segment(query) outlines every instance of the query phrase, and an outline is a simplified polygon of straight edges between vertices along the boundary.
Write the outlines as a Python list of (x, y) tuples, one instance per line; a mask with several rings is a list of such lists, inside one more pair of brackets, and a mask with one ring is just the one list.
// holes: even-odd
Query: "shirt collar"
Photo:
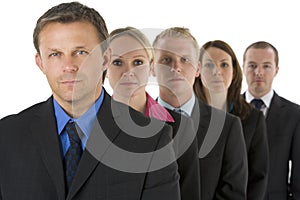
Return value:
[(57, 124), (58, 135), (60, 135), (68, 121), (75, 121), (82, 131), (85, 136), (88, 137), (93, 127), (93, 124), (97, 115), (97, 113), (99, 110), (102, 104), (104, 97), (104, 88), (103, 88), (100, 96), (96, 101), (83, 115), (78, 118), (71, 118), (63, 109), (53, 97), (54, 110)]
[[(184, 104), (179, 108), (182, 110), (190, 116), (191, 116), (192, 112), (195, 102), (195, 97), (194, 93), (192, 93), (192, 97)], [(163, 100), (159, 97), (158, 98), (158, 103), (164, 107), (170, 109), (170, 110), (174, 110), (176, 108), (174, 107)]]
[(150, 117), (156, 118), (156, 119), (168, 122), (174, 122), (174, 120), (173, 118), (166, 109), (157, 102), (146, 92), (146, 96), (147, 100), (146, 105), (145, 116)]
[[(271, 103), (272, 98), (274, 94), (274, 90), (272, 88), (268, 93), (260, 98), (264, 103), (267, 108), (269, 108)], [(246, 101), (250, 103), (254, 98), (255, 100), (255, 97), (248, 91), (246, 91), (245, 98), (246, 96)]]

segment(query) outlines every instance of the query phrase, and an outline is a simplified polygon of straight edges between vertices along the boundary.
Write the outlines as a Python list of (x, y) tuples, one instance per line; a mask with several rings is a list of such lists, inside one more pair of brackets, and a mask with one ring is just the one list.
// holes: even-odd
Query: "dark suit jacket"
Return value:
[(199, 147), (199, 158), (201, 177), (200, 175), (201, 185), (201, 200), (214, 200), (218, 199), (235, 200), (239, 200), (246, 199), (246, 190), (248, 173), (247, 166), (247, 159), (246, 148), (240, 119), (232, 115), (207, 105), (200, 100), (197, 100), (192, 113), (195, 128), (197, 131), (197, 135)]
[(179, 175), (180, 175), (180, 179), (179, 184), (180, 182), (181, 200), (200, 200), (200, 173), (198, 157), (198, 145), (195, 131), (193, 127), (193, 123), (191, 119), (168, 109), (168, 111), (172, 116), (175, 121), (174, 123), (169, 123), (173, 128), (173, 134), (175, 150), (177, 159)]
[(246, 119), (242, 120), (243, 131), (246, 144), (248, 159), (248, 170), (249, 178), (248, 176), (247, 195), (247, 200), (259, 200), (264, 199), (266, 191), (268, 178), (269, 166), (269, 153), (266, 129), (265, 119), (263, 113), (253, 108), (250, 114)]
[(290, 190), (295, 199), (300, 200), (300, 127), (300, 106), (281, 97), (274, 93), (266, 119), (268, 139), (269, 143), (270, 165), (270, 169), (267, 193), (266, 199), (275, 200), (283, 200), (288, 199), (288, 183), (289, 161), (290, 159), (292, 162), (291, 179)]
[[(172, 130), (170, 126), (163, 124), (157, 134), (144, 138), (138, 138), (125, 133), (122, 124), (122, 119), (129, 116), (124, 114), (124, 110), (128, 112), (128, 107), (118, 104), (113, 107), (109, 95), (105, 94), (104, 101), (98, 113), (98, 121), (92, 131), (83, 154), (74, 179), (68, 194), (66, 194), (65, 187), (63, 164), (59, 138), (57, 133), (53, 107), (52, 98), (45, 102), (36, 105), (16, 115), (4, 118), (0, 123), (0, 199), (7, 200), (50, 200), (77, 199), (88, 200), (92, 199), (125, 200), (142, 199), (142, 200), (165, 199), (173, 200), (180, 199), (177, 168), (177, 163), (171, 162), (163, 168), (158, 161), (173, 160), (172, 148), (163, 148), (170, 142)], [(130, 109), (130, 114), (135, 122), (142, 126), (148, 125), (150, 119)], [(148, 155), (138, 163), (134, 160), (136, 154)], [(133, 152), (131, 157), (126, 154), (120, 156), (120, 149), (128, 150), (122, 152)], [(129, 172), (125, 170), (137, 167), (140, 173)], [(112, 113), (112, 107), (117, 108)], [(150, 121), (157, 122), (154, 118)], [(149, 134), (149, 132), (145, 131), (142, 133)], [(160, 152), (157, 150), (165, 150)]]

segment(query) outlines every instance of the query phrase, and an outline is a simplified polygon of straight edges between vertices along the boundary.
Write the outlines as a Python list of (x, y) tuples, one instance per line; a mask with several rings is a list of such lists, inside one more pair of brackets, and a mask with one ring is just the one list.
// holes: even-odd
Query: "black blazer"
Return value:
[[(171, 161), (175, 158), (170, 144), (172, 129), (169, 125), (162, 124), (157, 134), (142, 139), (129, 134), (136, 133), (133, 128), (131, 133), (125, 133), (127, 127), (122, 127), (123, 118), (129, 116), (124, 114), (129, 112), (134, 122), (142, 126), (146, 126), (150, 123), (150, 119), (120, 103), (113, 106), (110, 96), (106, 93), (97, 118), (99, 123), (95, 123), (83, 154), (74, 179), (68, 194), (66, 194), (65, 187), (63, 164), (59, 138), (57, 133), (53, 107), (52, 98), (42, 103), (35, 105), (19, 114), (7, 117), (0, 121), (0, 199), (9, 200), (41, 200), (86, 199), (127, 200), (140, 199), (144, 200), (163, 199), (180, 199), (178, 169), (176, 163)], [(131, 157), (120, 155), (120, 149), (126, 150), (125, 152), (133, 152)], [(148, 155), (141, 157), (139, 164), (134, 159), (137, 154)], [(162, 168), (161, 161), (170, 161), (169, 164)], [(137, 173), (126, 171), (135, 168), (141, 172)], [(154, 118), (151, 122), (159, 123)], [(144, 135), (151, 132), (144, 131)], [(137, 135), (142, 133), (137, 131)]]
[(240, 119), (232, 115), (207, 105), (200, 100), (196, 98), (197, 100), (192, 113), (192, 117), (194, 122), (195, 130), (197, 130), (197, 135), (199, 147), (199, 158), (201, 177), (200, 175), (201, 185), (201, 200), (214, 200), (218, 199), (235, 200), (239, 200), (246, 199), (246, 192), (248, 172), (246, 148)]
[(274, 93), (266, 119), (268, 139), (269, 143), (270, 165), (270, 169), (267, 193), (266, 199), (273, 200), (283, 200), (288, 199), (288, 183), (289, 161), (292, 161), (291, 178), (290, 191), (294, 197), (294, 199), (300, 200), (300, 128), (300, 106), (281, 97), (276, 93)]
[(198, 157), (198, 145), (197, 141), (196, 132), (194, 129), (192, 120), (188, 117), (179, 114), (171, 110), (167, 109), (172, 116), (175, 122), (168, 122), (173, 128), (174, 147), (176, 154), (180, 178), (179, 182), (180, 184), (181, 200), (197, 200), (201, 199), (200, 183), (200, 173)]
[(248, 176), (247, 195), (247, 200), (263, 200), (265, 196), (267, 186), (269, 167), (269, 153), (267, 136), (266, 129), (265, 119), (263, 113), (253, 108), (250, 114), (246, 119), (242, 120), (242, 124), (244, 135), (244, 137), (246, 144), (248, 159), (248, 170), (249, 178)]

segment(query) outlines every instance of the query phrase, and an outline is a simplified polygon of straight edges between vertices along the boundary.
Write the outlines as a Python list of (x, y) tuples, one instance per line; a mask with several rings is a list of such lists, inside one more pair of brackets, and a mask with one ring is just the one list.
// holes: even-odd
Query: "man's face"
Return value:
[(254, 97), (258, 98), (263, 96), (269, 92), (272, 88), (272, 83), (274, 78), (278, 72), (278, 67), (275, 62), (275, 54), (271, 48), (260, 49), (250, 48), (246, 53), (244, 62), (243, 67), (244, 74), (247, 82), (249, 91)]
[(85, 100), (93, 101), (100, 96), (102, 85), (102, 74), (109, 56), (103, 56), (100, 46), (100, 42), (97, 33), (96, 29), (92, 24), (85, 22), (59, 23), (54, 22), (46, 25), (42, 30), (39, 36), (39, 44), (40, 54), (36, 54), (36, 62), (39, 67), (46, 76), (53, 93), (54, 98), (61, 104), (68, 102), (70, 103), (81, 102)]
[(159, 40), (157, 44), (154, 48), (154, 73), (157, 78), (158, 83), (160, 88), (160, 92), (170, 92), (177, 96), (187, 95), (191, 95), (193, 88), (195, 77), (199, 76), (199, 67), (200, 65), (198, 59), (197, 51), (190, 40), (181, 38), (164, 38)]

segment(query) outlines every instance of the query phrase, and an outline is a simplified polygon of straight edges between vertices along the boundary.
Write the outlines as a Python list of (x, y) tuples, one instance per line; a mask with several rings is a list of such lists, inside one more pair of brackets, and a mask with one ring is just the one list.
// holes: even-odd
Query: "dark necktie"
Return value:
[(82, 152), (81, 140), (76, 129), (75, 123), (73, 122), (68, 122), (66, 126), (66, 131), (69, 137), (70, 145), (70, 146), (66, 153), (65, 158), (65, 169), (67, 188), (69, 189), (76, 172), (79, 162), (81, 158)]
[(188, 116), (188, 114), (183, 110), (179, 108), (174, 108), (173, 111), (175, 111), (175, 112), (185, 116)]
[(264, 104), (264, 102), (260, 99), (254, 99), (250, 102), (255, 106), (256, 109), (260, 110)]

